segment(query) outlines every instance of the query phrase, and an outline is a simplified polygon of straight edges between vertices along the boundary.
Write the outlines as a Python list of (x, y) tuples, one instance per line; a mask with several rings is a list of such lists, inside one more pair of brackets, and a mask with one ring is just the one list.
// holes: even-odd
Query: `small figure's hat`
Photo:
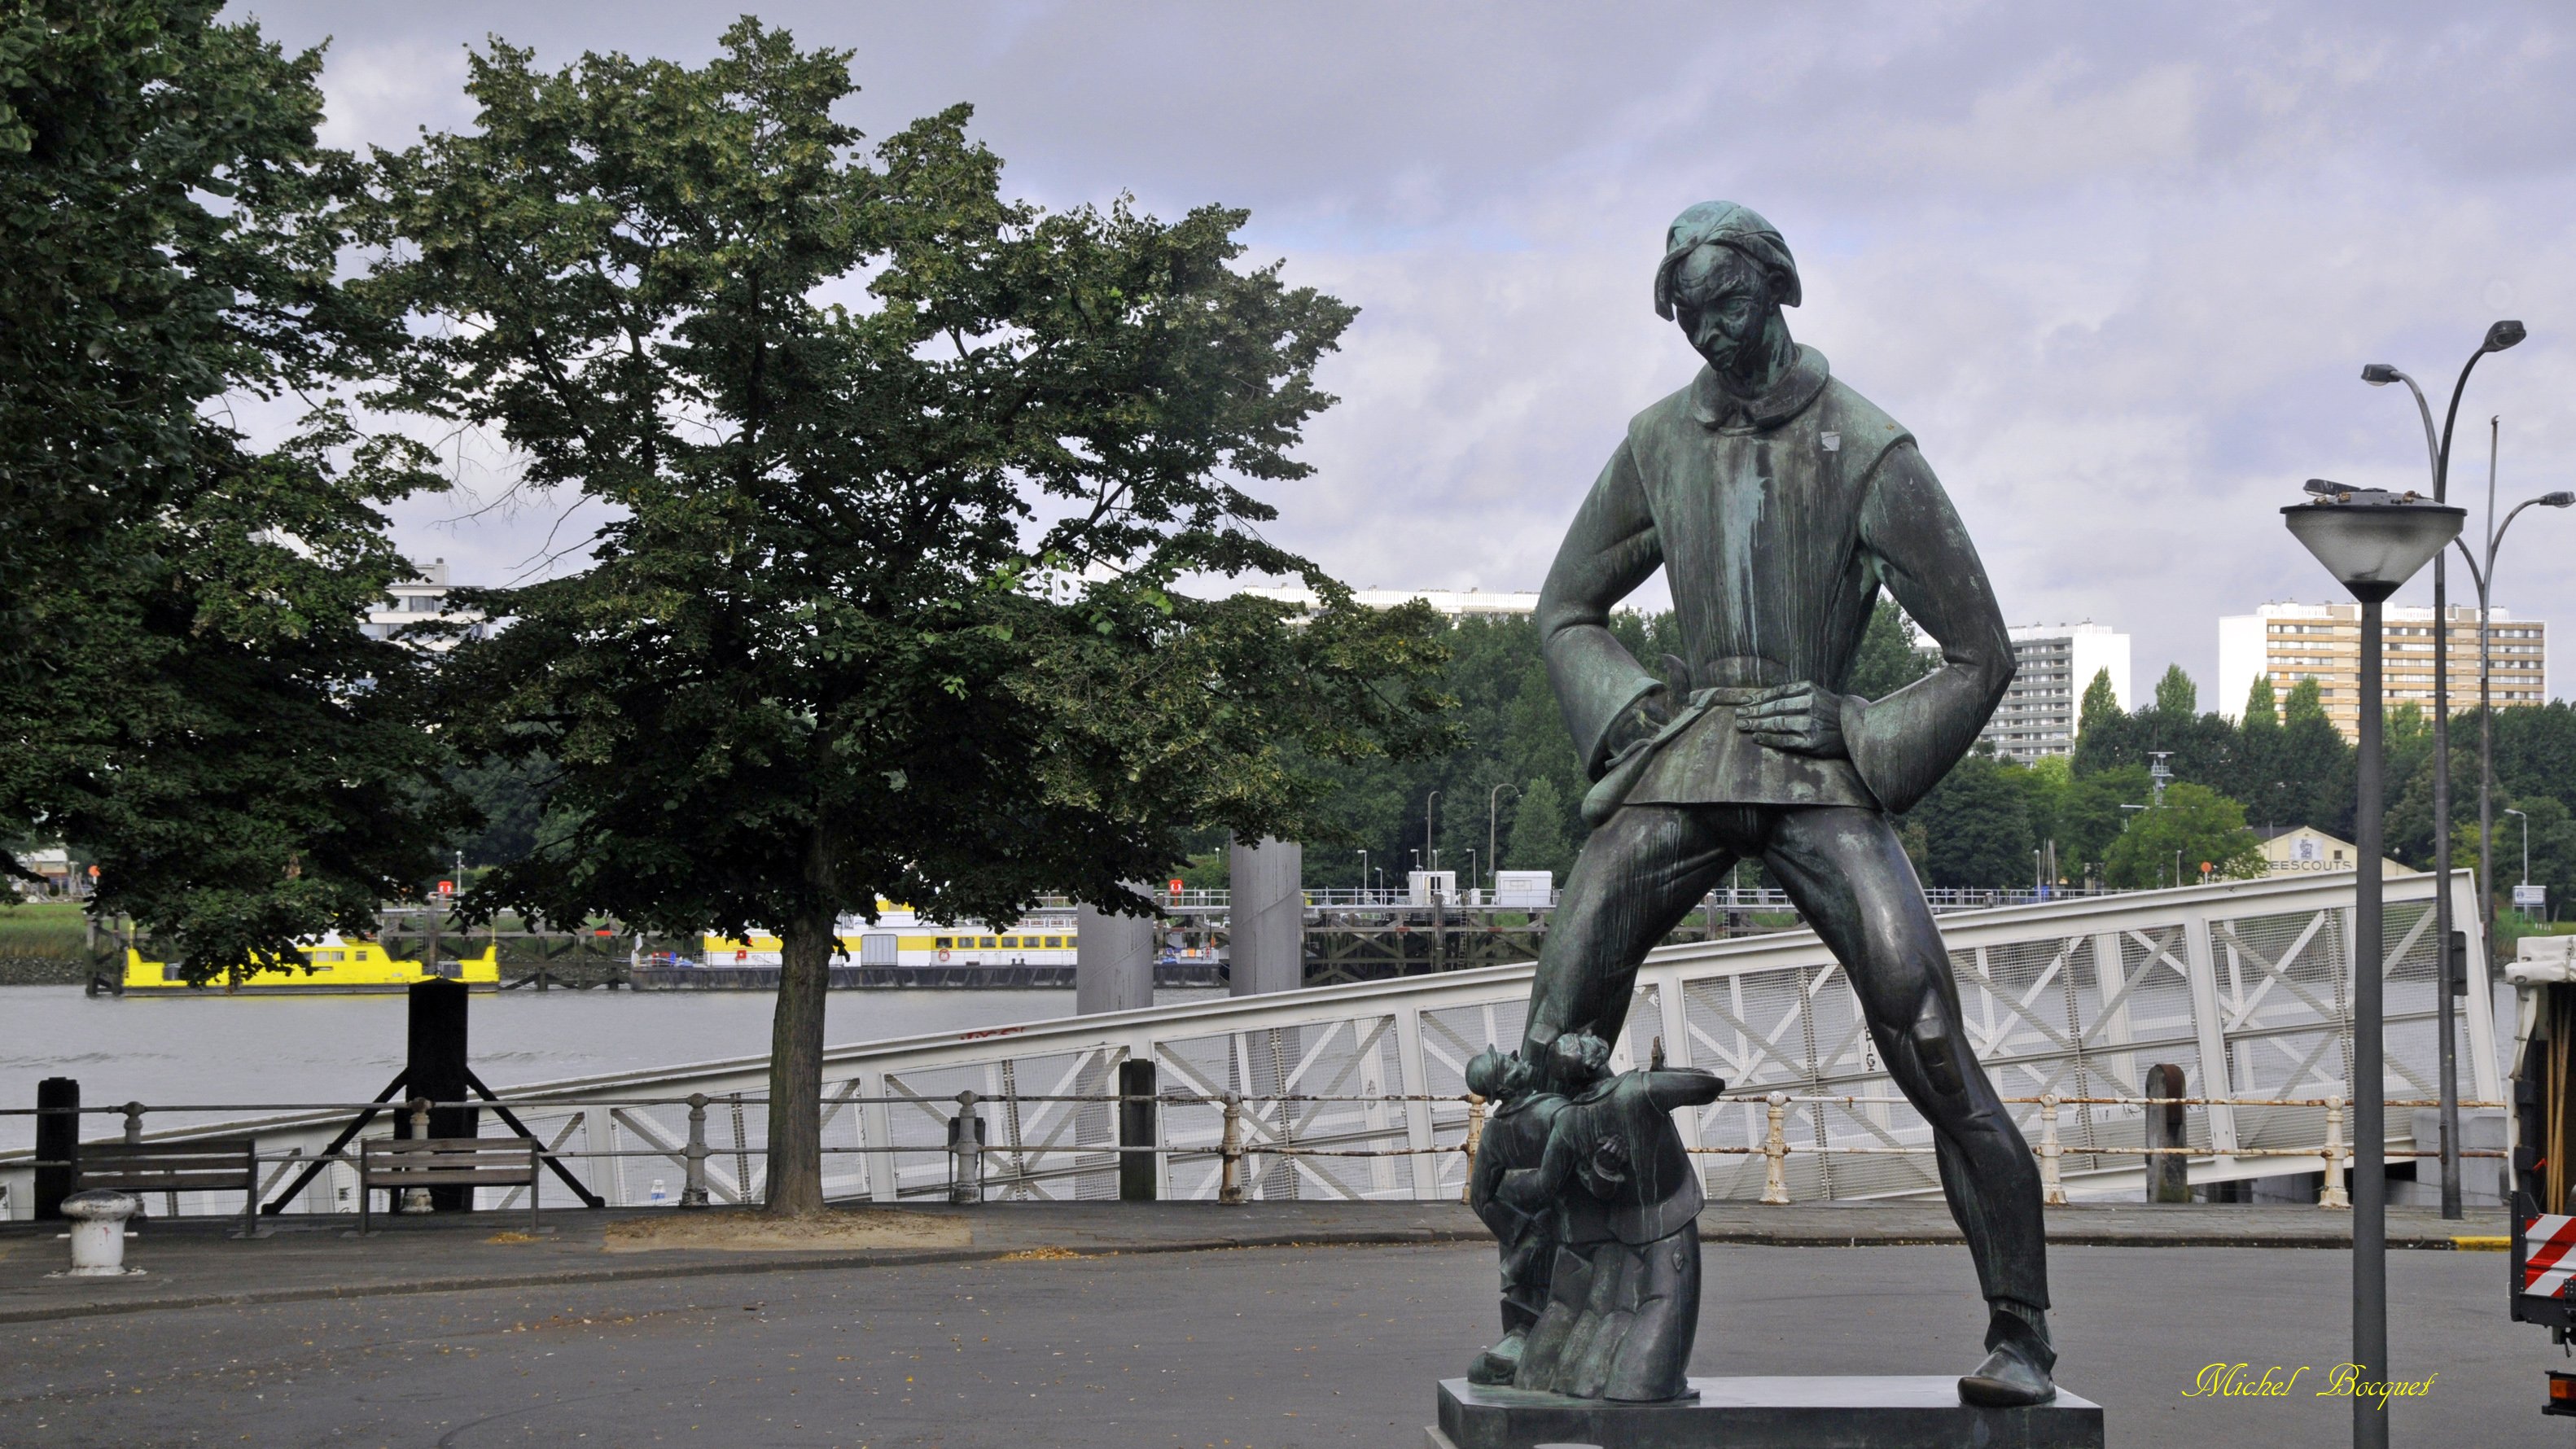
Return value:
[(1693, 205), (1678, 215), (1667, 230), (1667, 251), (1655, 274), (1654, 297), (1657, 314), (1668, 321), (1674, 316), (1673, 292), (1678, 265), (1702, 244), (1716, 244), (1735, 249), (1783, 280), (1779, 300), (1785, 306), (1798, 306), (1802, 299), (1800, 280), (1791, 254), (1778, 230), (1752, 209), (1728, 201), (1710, 201)]

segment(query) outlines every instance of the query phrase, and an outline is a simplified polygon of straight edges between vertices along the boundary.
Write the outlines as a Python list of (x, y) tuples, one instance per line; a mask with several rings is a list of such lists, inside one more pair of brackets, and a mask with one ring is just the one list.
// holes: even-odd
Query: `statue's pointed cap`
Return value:
[(1799, 306), (1803, 295), (1794, 260), (1780, 233), (1763, 216), (1740, 204), (1724, 201), (1709, 201), (1693, 205), (1676, 217), (1668, 229), (1666, 252), (1655, 274), (1654, 301), (1659, 317), (1672, 319), (1674, 279), (1680, 262), (1702, 244), (1719, 244), (1740, 251), (1781, 278), (1780, 303), (1785, 306)]

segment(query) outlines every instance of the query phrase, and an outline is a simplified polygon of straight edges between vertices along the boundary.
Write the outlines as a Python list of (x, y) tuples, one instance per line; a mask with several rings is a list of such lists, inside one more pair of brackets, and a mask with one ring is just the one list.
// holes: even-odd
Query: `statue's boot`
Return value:
[(1501, 1386), (1513, 1384), (1526, 1343), (1526, 1330), (1515, 1328), (1498, 1343), (1483, 1350), (1470, 1367), (1467, 1376), (1472, 1385)]
[(2042, 1310), (2004, 1298), (1992, 1302), (1990, 1325), (1985, 1341), (1990, 1353), (1977, 1368), (1958, 1382), (1961, 1402), (1978, 1407), (2021, 1407), (2049, 1402), (2057, 1394), (2051, 1375), (2056, 1357)]

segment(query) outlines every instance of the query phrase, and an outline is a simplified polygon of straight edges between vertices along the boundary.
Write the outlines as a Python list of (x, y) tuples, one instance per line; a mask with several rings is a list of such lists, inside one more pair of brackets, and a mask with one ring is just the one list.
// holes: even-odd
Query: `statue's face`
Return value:
[(1769, 282), (1762, 269), (1731, 247), (1703, 245), (1684, 260), (1674, 279), (1675, 318), (1692, 345), (1732, 391), (1748, 395), (1760, 387), (1771, 358), (1763, 335), (1774, 311)]

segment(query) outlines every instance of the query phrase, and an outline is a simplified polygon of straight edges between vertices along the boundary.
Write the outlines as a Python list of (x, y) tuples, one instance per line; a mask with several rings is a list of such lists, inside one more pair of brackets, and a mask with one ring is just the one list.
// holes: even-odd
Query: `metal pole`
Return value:
[(1425, 869), (1434, 871), (1438, 869), (1436, 847), (1434, 835), (1434, 810), (1442, 792), (1435, 789), (1426, 797), (1426, 843), (1424, 849)]
[(1489, 840), (1486, 861), (1487, 869), (1496, 873), (1496, 882), (1498, 886), (1499, 857), (1497, 840), (1498, 806), (1499, 792), (1504, 789), (1513, 789), (1517, 792), (1519, 787), (1508, 782), (1495, 785), (1489, 792)]
[[(2353, 1251), (2353, 1362), (2361, 1382), (2384, 1383), (2388, 1379), (2385, 1238), (2385, 1091), (2383, 1057), (2382, 819), (2383, 769), (2381, 603), (2374, 600), (2362, 602), (2356, 820), (2358, 881), (2355, 908), (2355, 1139)], [(2386, 1413), (2379, 1401), (2357, 1393), (2352, 1400), (2355, 1449), (2384, 1449), (2388, 1441)]]
[(706, 1172), (706, 1159), (709, 1153), (705, 1136), (708, 1099), (704, 1093), (693, 1093), (688, 1099), (688, 1138), (684, 1153), (684, 1187), (678, 1206), (683, 1209), (707, 1209), (710, 1203)]

